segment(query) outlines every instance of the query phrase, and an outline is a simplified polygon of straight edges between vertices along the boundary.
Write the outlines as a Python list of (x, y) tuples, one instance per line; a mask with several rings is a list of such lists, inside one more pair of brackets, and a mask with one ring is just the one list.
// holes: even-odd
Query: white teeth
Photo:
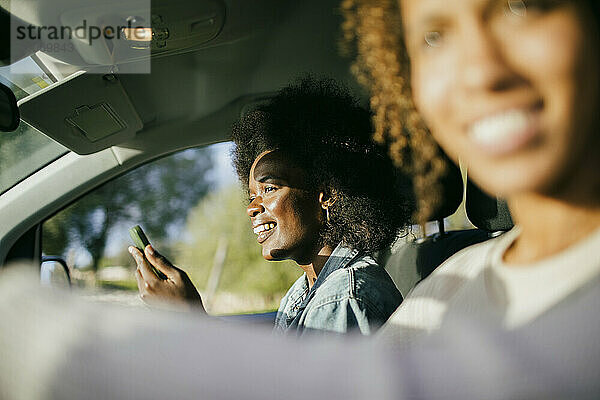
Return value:
[(257, 226), (253, 230), (254, 234), (258, 234), (262, 232), (270, 230), (274, 228), (276, 224), (274, 223), (268, 223)]
[(486, 146), (495, 146), (503, 143), (521, 135), (526, 129), (530, 121), (530, 116), (528, 112), (521, 110), (510, 110), (510, 111), (481, 119), (472, 125), (469, 134), (470, 139), (477, 143)]

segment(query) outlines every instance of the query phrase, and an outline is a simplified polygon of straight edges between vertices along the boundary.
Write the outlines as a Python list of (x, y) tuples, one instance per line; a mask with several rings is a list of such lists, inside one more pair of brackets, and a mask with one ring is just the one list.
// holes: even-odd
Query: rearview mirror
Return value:
[(0, 84), (0, 131), (5, 132), (12, 132), (18, 128), (20, 120), (20, 115), (16, 98), (11, 89), (1, 83)]

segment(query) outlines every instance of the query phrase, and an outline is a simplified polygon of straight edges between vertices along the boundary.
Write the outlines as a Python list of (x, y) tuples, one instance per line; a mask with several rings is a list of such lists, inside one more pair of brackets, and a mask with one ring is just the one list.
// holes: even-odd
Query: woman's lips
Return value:
[(538, 113), (536, 110), (526, 109), (512, 109), (507, 111), (491, 115), (480, 119), (471, 125), (468, 134), (469, 140), (477, 146), (480, 150), (489, 155), (496, 156), (501, 156), (517, 151), (531, 143), (540, 133)]
[(269, 222), (267, 223), (259, 224), (253, 229), (254, 233), (258, 235), (257, 237), (257, 241), (262, 244), (265, 240), (266, 240), (272, 235), (277, 224), (273, 222)]

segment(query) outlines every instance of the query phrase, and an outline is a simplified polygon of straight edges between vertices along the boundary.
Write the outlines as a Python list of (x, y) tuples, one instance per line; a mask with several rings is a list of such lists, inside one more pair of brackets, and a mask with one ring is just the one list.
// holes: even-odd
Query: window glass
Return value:
[(30, 56), (11, 65), (0, 68), (0, 72), (1, 82), (8, 86), (13, 91), (18, 101), (27, 96), (47, 87), (53, 83), (52, 77), (48, 74), (37, 64), (35, 59)]
[(37, 130), (22, 120), (16, 131), (12, 132), (0, 132), (0, 193), (2, 193), (14, 185), (62, 155), (68, 152), (68, 149), (42, 134)]
[(202, 295), (208, 311), (213, 314), (232, 314), (271, 311), (276, 309), (281, 298), (302, 271), (293, 262), (267, 262), (263, 258), (246, 213), (246, 197), (239, 185), (229, 161), (230, 143), (224, 143), (202, 148), (186, 150), (145, 165), (100, 187), (43, 223), (43, 252), (47, 255), (62, 255), (68, 263), (74, 284), (82, 294), (100, 301), (116, 301), (133, 305), (143, 305), (138, 296), (135, 278), (135, 264), (126, 250), (131, 242), (127, 229), (137, 224), (141, 225), (153, 246), (176, 265), (187, 272)]
[(41, 52), (37, 53), (7, 66), (0, 67), (0, 82), (9, 87), (13, 91), (18, 101), (45, 88), (56, 82), (63, 80), (79, 70), (75, 67), (67, 64), (53, 58)]
[[(23, 121), (15, 132), (0, 132), (0, 194), (60, 156), (68, 152), (68, 149), (45, 136), (37, 130)], [(8, 66), (0, 67), (0, 82), (10, 88), (19, 101), (77, 72), (76, 68), (52, 58), (41, 52), (32, 55)]]

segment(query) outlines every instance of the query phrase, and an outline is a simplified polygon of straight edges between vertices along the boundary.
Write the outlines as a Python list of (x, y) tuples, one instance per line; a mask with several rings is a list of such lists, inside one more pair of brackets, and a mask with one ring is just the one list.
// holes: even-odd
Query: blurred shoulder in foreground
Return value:
[(323, 398), (337, 399), (360, 398), (395, 399), (401, 398), (446, 399), (482, 398), (596, 398), (600, 390), (597, 372), (600, 366), (600, 322), (578, 310), (596, 309), (600, 304), (600, 290), (597, 285), (532, 324), (511, 332), (501, 332), (497, 327), (476, 325), (466, 316), (455, 318), (443, 335), (435, 335), (401, 352), (360, 337), (298, 340), (272, 337), (267, 330), (177, 313), (147, 312), (85, 302), (75, 295), (39, 286), (39, 276), (29, 267), (12, 267), (0, 273), (0, 399), (97, 399), (110, 398), (147, 399), (176, 397), (181, 399), (214, 398), (271, 398), (304, 399), (306, 378)]

